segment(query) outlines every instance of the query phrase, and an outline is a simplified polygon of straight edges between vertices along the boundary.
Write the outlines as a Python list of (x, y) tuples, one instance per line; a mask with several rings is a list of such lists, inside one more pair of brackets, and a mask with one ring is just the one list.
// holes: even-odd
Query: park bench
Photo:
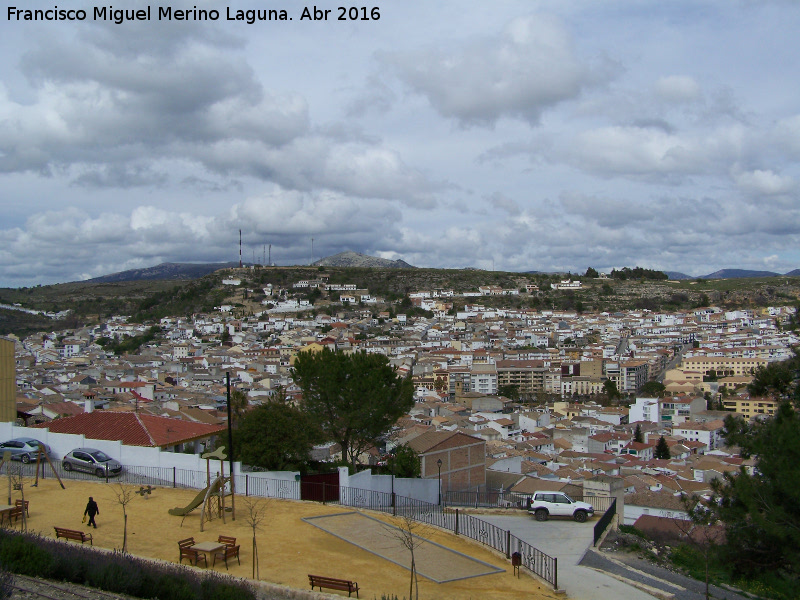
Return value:
[(308, 574), (309, 580), (313, 591), (314, 587), (319, 587), (321, 592), (323, 587), (325, 588), (347, 591), (350, 598), (351, 593), (355, 592), (358, 599), (358, 592), (359, 590), (357, 582), (341, 579)]
[(24, 503), (22, 499), (18, 499), (16, 500), (15, 501), (15, 507), (19, 508), (24, 506), (25, 513), (29, 518), (29, 500), (25, 500)]
[(74, 530), (55, 526), (56, 538), (64, 538), (69, 540), (80, 541), (82, 544), (88, 540), (92, 546), (92, 535), (79, 530)]
[(228, 566), (227, 559), (230, 558), (236, 557), (239, 564), (241, 564), (239, 554), (240, 546), (236, 545), (236, 538), (234, 537), (219, 535), (218, 542), (225, 545), (225, 547), (214, 554), (214, 563), (211, 565), (215, 564), (217, 558), (223, 559), (227, 570)]

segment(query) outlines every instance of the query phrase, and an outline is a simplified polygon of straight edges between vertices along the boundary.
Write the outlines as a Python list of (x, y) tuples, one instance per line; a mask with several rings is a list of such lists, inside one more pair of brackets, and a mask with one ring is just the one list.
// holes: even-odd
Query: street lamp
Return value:
[(394, 484), (395, 472), (395, 454), (390, 454), (389, 458), (391, 465), (391, 499), (392, 509), (393, 515), (396, 515), (396, 509)]
[(439, 499), (438, 504), (441, 505), (442, 496), (441, 475), (442, 459), (441, 461), (441, 458), (437, 460), (438, 474), (438, 483), (439, 493), (438, 495)]

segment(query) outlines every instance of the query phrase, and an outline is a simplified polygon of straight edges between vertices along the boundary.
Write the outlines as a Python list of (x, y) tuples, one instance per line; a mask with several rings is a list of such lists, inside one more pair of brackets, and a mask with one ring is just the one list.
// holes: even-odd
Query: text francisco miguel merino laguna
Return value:
[[(222, 18), (220, 11), (213, 9), (198, 9), (196, 6), (190, 9), (174, 9), (170, 6), (158, 6), (154, 8), (148, 5), (145, 9), (114, 9), (113, 6), (93, 7), (87, 10), (81, 9), (61, 9), (55, 6), (51, 9), (22, 9), (10, 6), (7, 10), (7, 20), (24, 22), (33, 21), (83, 21), (89, 19), (96, 21), (109, 21), (118, 24), (128, 21), (149, 21), (153, 19), (160, 21), (216, 21)], [(224, 20), (245, 22), (251, 24), (257, 21), (283, 21), (294, 20), (285, 9), (235, 10), (225, 7)], [(381, 17), (378, 7), (347, 8), (339, 7), (341, 14), (338, 20), (377, 20)], [(315, 7), (303, 7), (298, 20), (328, 20), (331, 10), (324, 10)]]

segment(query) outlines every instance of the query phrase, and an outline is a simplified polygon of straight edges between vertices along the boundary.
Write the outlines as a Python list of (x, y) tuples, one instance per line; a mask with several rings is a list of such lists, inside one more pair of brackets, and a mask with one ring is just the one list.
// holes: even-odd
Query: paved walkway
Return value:
[[(636, 585), (646, 586), (652, 596), (666, 600), (705, 600), (705, 583), (676, 573), (630, 553), (598, 551), (590, 550), (579, 564), (583, 567), (588, 567), (613, 576), (622, 577)], [(710, 594), (712, 598), (722, 600), (749, 600), (748, 598), (734, 591), (711, 585)]]

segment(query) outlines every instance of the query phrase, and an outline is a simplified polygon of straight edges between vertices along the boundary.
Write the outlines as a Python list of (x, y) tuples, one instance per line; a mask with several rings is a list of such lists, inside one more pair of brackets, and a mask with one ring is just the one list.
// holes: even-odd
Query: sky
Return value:
[[(640, 266), (698, 276), (726, 267), (786, 272), (800, 267), (800, 4), (794, 1), (496, 0), (378, 0), (373, 4), (210, 1), (164, 4), (130, 1), (112, 3), (3, 1), (0, 33), (0, 288), (80, 280), (166, 262), (238, 261), (240, 228), (245, 262), (299, 265), (349, 249), (422, 267), (573, 272)], [(8, 7), (87, 10), (86, 20), (27, 21)], [(94, 8), (151, 9), (150, 21), (94, 20)], [(158, 20), (159, 7), (218, 10), (220, 19)], [(228, 21), (228, 13), (266, 8), (285, 11), (292, 21)], [(304, 7), (331, 10), (326, 20), (302, 19)], [(339, 5), (358, 8), (358, 20), (339, 20)]]

